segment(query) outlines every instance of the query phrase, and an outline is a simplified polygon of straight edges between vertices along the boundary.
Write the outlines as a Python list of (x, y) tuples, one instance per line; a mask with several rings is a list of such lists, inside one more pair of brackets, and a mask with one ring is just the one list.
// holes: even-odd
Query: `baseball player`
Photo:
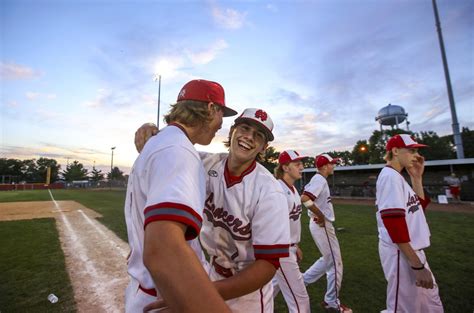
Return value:
[(326, 154), (321, 154), (315, 158), (315, 165), (318, 171), (304, 188), (304, 191), (301, 199), (308, 211), (310, 222), (309, 226), (311, 234), (322, 256), (303, 274), (304, 281), (306, 285), (315, 282), (325, 274), (327, 279), (327, 289), (324, 300), (321, 304), (323, 308), (330, 312), (340, 312), (349, 313), (353, 311), (339, 301), (339, 293), (342, 281), (343, 267), (339, 243), (335, 231), (333, 224), (335, 217), (328, 184), (327, 177), (333, 173), (335, 165), (339, 161)]
[[(424, 158), (418, 154), (418, 149), (427, 146), (418, 143), (408, 135), (400, 134), (389, 139), (386, 146), (387, 153), (385, 157), (387, 164), (379, 174), (376, 185), (377, 222), (379, 237), (379, 254), (385, 277), (388, 283), (387, 288), (386, 309), (382, 312), (415, 313), (427, 312), (435, 313), (444, 312), (439, 295), (438, 287), (433, 275), (430, 270), (424, 250), (430, 245), (430, 233), (424, 212), (431, 199), (423, 191), (422, 177), (424, 170)], [(407, 171), (411, 180), (411, 187), (401, 174), (403, 168)]]
[(301, 250), (298, 245), (301, 237), (301, 224), (300, 220), (302, 211), (301, 199), (299, 194), (294, 185), (294, 182), (302, 177), (303, 164), (302, 161), (306, 156), (299, 155), (295, 150), (287, 150), (280, 153), (277, 166), (275, 169), (275, 176), (283, 189), (287, 200), (288, 215), (290, 223), (290, 253), (289, 257), (280, 259), (280, 267), (277, 271), (273, 280), (274, 298), (281, 290), (287, 304), (289, 312), (307, 313), (311, 312), (310, 307), (310, 301), (298, 262), (302, 259), (303, 255)]
[[(204, 204), (204, 216), (200, 240), (210, 258), (209, 276), (222, 296), (233, 312), (273, 312), (273, 290), (271, 280), (280, 264), (278, 259), (289, 256), (290, 237), (289, 232), (288, 212), (284, 193), (279, 183), (263, 166), (256, 161), (273, 139), (273, 123), (266, 111), (259, 109), (251, 108), (245, 110), (236, 120), (230, 131), (228, 140), (225, 144), (229, 149), (229, 154), (200, 153), (207, 175), (207, 195)], [(139, 128), (138, 133), (147, 131)]]
[(204, 80), (193, 80), (184, 85), (178, 96), (177, 102), (165, 117), (168, 125), (156, 136), (149, 141), (133, 165), (128, 183), (125, 205), (125, 214), (129, 243), (131, 251), (128, 261), (128, 272), (131, 279), (126, 291), (125, 300), (126, 312), (142, 312), (145, 306), (159, 299), (164, 299), (172, 312), (230, 312), (208, 277), (200, 262), (204, 255), (197, 241), (191, 240), (198, 236), (202, 223), (202, 205), (205, 199), (205, 174), (203, 166), (194, 144), (208, 145), (221, 125), (223, 116), (230, 116), (237, 113), (225, 105), (224, 89), (217, 83)]

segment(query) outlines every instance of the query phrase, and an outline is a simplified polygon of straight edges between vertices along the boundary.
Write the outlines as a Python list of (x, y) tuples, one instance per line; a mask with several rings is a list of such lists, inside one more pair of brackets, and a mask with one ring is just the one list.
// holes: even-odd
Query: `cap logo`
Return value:
[(255, 112), (255, 118), (258, 118), (263, 122), (267, 120), (268, 116), (266, 112), (260, 109)]
[(185, 96), (186, 90), (184, 87), (180, 92), (178, 96), (178, 98), (181, 98)]

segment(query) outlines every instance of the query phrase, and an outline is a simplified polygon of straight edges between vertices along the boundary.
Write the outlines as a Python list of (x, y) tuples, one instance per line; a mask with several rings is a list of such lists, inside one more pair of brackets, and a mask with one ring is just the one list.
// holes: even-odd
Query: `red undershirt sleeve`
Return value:
[(390, 237), (394, 243), (403, 243), (410, 242), (410, 238), (405, 218), (405, 210), (401, 209), (386, 209), (381, 211), (381, 217), (385, 227), (387, 230)]

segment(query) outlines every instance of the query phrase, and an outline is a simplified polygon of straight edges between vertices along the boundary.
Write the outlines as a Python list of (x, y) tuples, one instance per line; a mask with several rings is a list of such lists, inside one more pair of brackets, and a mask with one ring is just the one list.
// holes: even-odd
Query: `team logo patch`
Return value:
[(260, 109), (256, 111), (255, 116), (255, 117), (260, 119), (262, 121), (266, 121), (268, 117), (267, 113), (264, 111)]
[(209, 170), (208, 173), (209, 176), (213, 177), (217, 177), (218, 175), (217, 171), (213, 170)]
[(419, 210), (419, 206), (418, 205), (414, 205), (412, 206), (408, 209), (408, 213), (414, 213)]
[(409, 196), (406, 206), (409, 207), (408, 212), (409, 213), (415, 213), (418, 209), (419, 211), (419, 199), (417, 195), (411, 195), (413, 196)]
[(294, 221), (295, 221), (299, 220), (300, 216), (302, 213), (302, 206), (300, 205), (296, 206), (294, 203), (293, 208), (289, 213), (289, 218)]

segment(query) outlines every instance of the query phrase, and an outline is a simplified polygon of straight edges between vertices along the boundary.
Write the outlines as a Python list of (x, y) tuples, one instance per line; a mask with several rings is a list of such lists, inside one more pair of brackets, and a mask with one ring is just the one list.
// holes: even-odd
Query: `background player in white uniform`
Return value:
[[(419, 144), (408, 135), (403, 134), (392, 137), (387, 143), (386, 147), (387, 153), (386, 157), (387, 165), (378, 176), (376, 187), (377, 223), (379, 234), (379, 253), (385, 277), (388, 283), (387, 290), (386, 309), (382, 312), (417, 313), (427, 312), (432, 313), (444, 312), (435, 280), (431, 272), (423, 249), (430, 246), (430, 232), (425, 216), (424, 211), (430, 200), (423, 190), (422, 177), (424, 170), (424, 158), (418, 154), (418, 148), (427, 146)], [(412, 186), (409, 185), (401, 174), (403, 169), (407, 170), (411, 180)]]
[(313, 238), (322, 256), (303, 274), (305, 284), (313, 283), (326, 274), (327, 282), (327, 289), (324, 300), (321, 304), (327, 311), (334, 312), (352, 312), (352, 310), (340, 302), (339, 297), (339, 292), (341, 288), (343, 269), (342, 258), (338, 241), (333, 224), (335, 217), (328, 184), (327, 177), (333, 173), (335, 164), (337, 164), (338, 159), (334, 159), (327, 154), (321, 154), (315, 158), (315, 165), (318, 171), (304, 188), (304, 191), (301, 199), (303, 203), (308, 210), (310, 221), (309, 227)]
[(224, 90), (218, 83), (202, 80), (194, 80), (189, 82), (182, 88), (177, 101), (165, 118), (168, 125), (154, 138), (149, 141), (135, 162), (129, 179), (124, 210), (131, 253), (128, 262), (128, 270), (131, 280), (125, 293), (126, 312), (141, 312), (146, 305), (162, 297), (173, 312), (229, 312), (228, 308), (207, 276), (198, 257), (203, 256), (199, 244), (193, 240), (188, 246), (186, 241), (195, 238), (200, 232), (202, 221), (202, 211), (205, 194), (205, 173), (199, 155), (193, 145), (197, 144), (208, 145), (222, 124), (222, 117), (237, 113), (225, 106)]
[[(201, 243), (210, 257), (211, 267), (209, 275), (222, 295), (233, 312), (262, 312), (273, 313), (273, 291), (271, 280), (279, 266), (279, 258), (288, 257), (290, 243), (288, 213), (285, 196), (280, 185), (272, 175), (260, 164), (255, 161), (273, 139), (273, 122), (266, 112), (260, 109), (246, 109), (231, 128), (228, 142), (229, 154), (220, 154), (200, 153), (207, 173), (207, 194), (205, 203), (203, 225), (200, 235)], [(147, 137), (146, 124), (138, 132), (138, 138)]]
[(303, 164), (302, 160), (307, 156), (302, 156), (293, 150), (287, 150), (280, 153), (278, 161), (278, 165), (275, 170), (275, 175), (283, 189), (287, 200), (288, 215), (290, 223), (290, 239), (291, 241), (289, 257), (280, 259), (280, 267), (277, 271), (273, 280), (274, 298), (281, 291), (287, 304), (289, 312), (307, 313), (311, 312), (310, 307), (310, 301), (298, 262), (302, 259), (303, 255), (301, 250), (298, 245), (301, 237), (301, 220), (302, 207), (300, 195), (294, 186), (294, 182), (302, 177)]

